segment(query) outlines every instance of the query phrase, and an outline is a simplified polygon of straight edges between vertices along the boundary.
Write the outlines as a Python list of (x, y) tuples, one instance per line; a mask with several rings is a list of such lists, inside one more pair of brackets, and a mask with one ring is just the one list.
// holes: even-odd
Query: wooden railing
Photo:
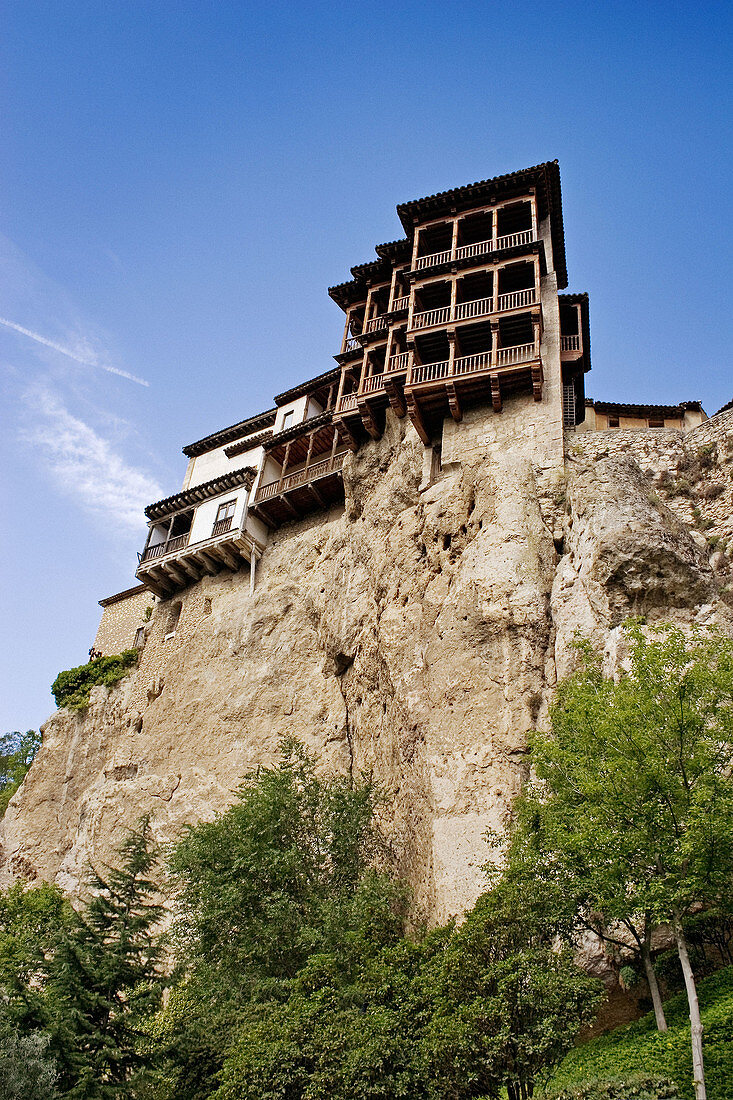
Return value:
[(450, 318), (451, 310), (451, 306), (447, 306), (412, 314), (412, 328), (417, 329), (424, 328), (447, 323)]
[(260, 487), (255, 494), (254, 503), (257, 504), (316, 480), (331, 473), (338, 472), (342, 467), (345, 456), (348, 452), (344, 450), (319, 462), (314, 463), (306, 468), (286, 475), (278, 480)]
[(416, 330), (446, 324), (452, 321), (460, 321), (520, 308), (525, 308), (534, 304), (536, 300), (536, 288), (533, 287), (501, 295), (456, 303), (454, 307), (444, 307), (412, 314), (411, 330)]
[(409, 305), (409, 294), (404, 296), (396, 297), (391, 304), (390, 311), (394, 312), (407, 309)]
[(519, 232), (497, 237), (493, 248), (498, 251), (532, 243), (535, 239), (534, 233), (533, 229), (528, 229)]
[(456, 260), (466, 259), (496, 251), (522, 246), (532, 243), (537, 239), (533, 228), (470, 244), (457, 246), (455, 250), (451, 249), (424, 256), (418, 256), (415, 261), (415, 270), (421, 270)]
[(434, 363), (417, 365), (413, 365), (408, 381), (410, 383), (415, 384), (442, 379), (448, 375), (450, 365), (448, 360)]
[(360, 349), (362, 345), (357, 337), (350, 337), (345, 340), (344, 346), (344, 353), (346, 353)]
[(579, 334), (575, 335), (561, 335), (561, 351), (581, 351), (581, 338)]
[(452, 249), (424, 256), (418, 256), (416, 259), (416, 270), (420, 270), (448, 262), (452, 259)]
[(513, 292), (499, 295), (497, 301), (497, 311), (499, 312), (524, 307), (535, 304), (535, 287), (531, 287)]
[(389, 360), (389, 374), (398, 371), (405, 370), (408, 368), (410, 352), (406, 351), (391, 356)]
[(187, 545), (190, 532), (185, 534), (171, 538), (165, 542), (150, 546), (144, 551), (141, 557), (141, 563), (153, 559), (159, 558), (182, 549)]
[(492, 239), (482, 241), (460, 246), (456, 250), (456, 259), (470, 258), (479, 255), (493, 251), (493, 243)]
[(384, 374), (374, 374), (363, 378), (361, 383), (360, 392), (365, 393), (371, 393), (383, 388)]
[(212, 537), (216, 537), (229, 531), (232, 527), (233, 517), (230, 516), (214, 522), (212, 533)]
[(539, 357), (539, 347), (532, 343), (504, 348), (500, 348), (496, 350), (496, 366), (506, 366), (526, 362)]
[(339, 412), (345, 412), (357, 410), (357, 393), (343, 394), (339, 399), (336, 411)]
[(498, 370), (502, 368), (533, 361), (539, 358), (539, 344), (532, 343), (511, 347), (494, 349), (484, 352), (456, 358), (451, 371), (450, 361), (426, 364), (413, 364), (407, 379), (407, 386), (436, 381), (455, 376), (462, 376), (483, 371)]
[(490, 368), (491, 362), (491, 351), (458, 358), (454, 362), (454, 374), (459, 375), (463, 375), (472, 373)]
[(387, 320), (384, 314), (371, 319), (366, 322), (365, 331), (368, 332), (375, 332), (387, 327)]
[(484, 298), (469, 301), (456, 303), (454, 313), (454, 320), (462, 320), (482, 316), (490, 313), (492, 309), (492, 298)]

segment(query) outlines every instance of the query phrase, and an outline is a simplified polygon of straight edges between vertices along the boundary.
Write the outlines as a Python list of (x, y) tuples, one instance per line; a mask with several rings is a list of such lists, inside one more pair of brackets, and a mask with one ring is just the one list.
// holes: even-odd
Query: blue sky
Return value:
[(400, 236), (396, 203), (557, 157), (561, 167), (570, 289), (590, 292), (593, 369), (587, 388), (594, 397), (631, 401), (702, 400), (709, 414), (733, 396), (729, 294), (731, 139), (730, 4), (483, 2), (282, 3), (129, 0), (124, 3), (6, 0), (0, 60), (3, 76), (0, 250), (0, 396), (2, 400), (2, 611), (4, 688), (0, 696), (0, 731), (38, 725), (53, 708), (48, 686), (59, 670), (83, 662), (97, 626), (99, 598), (132, 584), (136, 555), (144, 540), (143, 505), (178, 489), (185, 467), (181, 446), (269, 405), (274, 394), (329, 367), (340, 342), (342, 318), (325, 289), (349, 277), (349, 266), (373, 257), (373, 244)]

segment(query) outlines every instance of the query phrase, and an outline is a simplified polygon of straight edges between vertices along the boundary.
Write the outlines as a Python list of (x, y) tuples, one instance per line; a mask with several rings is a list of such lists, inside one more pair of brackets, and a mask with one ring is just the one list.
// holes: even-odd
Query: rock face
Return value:
[[(434, 921), (462, 912), (482, 889), (486, 829), (501, 825), (527, 771), (527, 733), (545, 718), (556, 679), (572, 669), (574, 637), (578, 629), (612, 654), (619, 626), (627, 614), (718, 623), (731, 630), (729, 532), (730, 510), (733, 425), (707, 430), (702, 443), (671, 431), (570, 436), (566, 463), (548, 450), (539, 462), (520, 431), (491, 446), (492, 411), (475, 410), (451, 430), (446, 466), (430, 482), (431, 455), (406, 422), (389, 417), (384, 437), (363, 447), (345, 466), (346, 507), (280, 528), (262, 559), (252, 597), (247, 573), (209, 576), (182, 594), (183, 611), (171, 638), (167, 602), (157, 604), (139, 668), (115, 689), (95, 688), (86, 713), (57, 712), (46, 724), (42, 751), (2, 821), (3, 874), (46, 878), (75, 893), (89, 863), (107, 859), (125, 827), (151, 808), (160, 838), (171, 839), (184, 823), (209, 818), (228, 805), (245, 771), (274, 759), (280, 738), (294, 734), (315, 752), (325, 767), (372, 775), (385, 791), (384, 823), (401, 869), (415, 887), (417, 902)], [(703, 491), (712, 478), (699, 453), (710, 455), (715, 446), (714, 481), (723, 487), (708, 499)]]

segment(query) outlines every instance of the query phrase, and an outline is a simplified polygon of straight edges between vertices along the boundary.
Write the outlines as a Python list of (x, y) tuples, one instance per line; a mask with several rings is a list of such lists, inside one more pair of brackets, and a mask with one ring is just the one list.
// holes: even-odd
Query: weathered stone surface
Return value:
[[(252, 598), (247, 573), (209, 576), (186, 591), (175, 637), (167, 637), (170, 608), (157, 604), (139, 669), (113, 690), (95, 689), (86, 714), (56, 713), (46, 725), (43, 749), (2, 822), (3, 874), (44, 877), (76, 892), (87, 864), (108, 858), (124, 827), (152, 808), (159, 836), (170, 840), (184, 823), (210, 817), (227, 805), (246, 770), (274, 759), (280, 737), (295, 734), (315, 752), (325, 767), (372, 774), (385, 790), (384, 824), (401, 868), (415, 886), (417, 902), (436, 921), (463, 910), (482, 888), (486, 829), (502, 823), (526, 773), (527, 732), (545, 717), (556, 678), (572, 668), (575, 630), (588, 634), (618, 665), (619, 625), (628, 613), (731, 624), (724, 593), (731, 576), (720, 501), (731, 491), (730, 465), (715, 466), (715, 477), (725, 488), (708, 499), (671, 492), (664, 472), (690, 460), (692, 446), (677, 433), (640, 433), (623, 447), (597, 436), (573, 439), (565, 471), (550, 447), (537, 456), (522, 427), (520, 404), (514, 431), (495, 432), (492, 410), (471, 411), (462, 425), (448, 422), (443, 473), (429, 485), (430, 456), (408, 424), (389, 415), (384, 438), (364, 446), (345, 468), (346, 506), (279, 529), (264, 554)], [(703, 527), (707, 506), (718, 511)], [(712, 568), (710, 538), (716, 539)]]

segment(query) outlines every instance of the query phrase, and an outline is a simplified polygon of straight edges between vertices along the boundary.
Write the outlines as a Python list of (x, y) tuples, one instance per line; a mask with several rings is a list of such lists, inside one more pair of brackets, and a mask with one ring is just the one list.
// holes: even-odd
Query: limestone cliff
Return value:
[(138, 670), (114, 689), (94, 688), (90, 709), (81, 715), (60, 710), (47, 722), (41, 754), (8, 809), (2, 828), (4, 873), (47, 878), (74, 892), (88, 862), (107, 857), (125, 825), (152, 807), (159, 836), (170, 839), (183, 823), (211, 816), (227, 805), (244, 771), (272, 759), (282, 735), (298, 735), (328, 766), (371, 774), (387, 791), (385, 821), (399, 864), (416, 888), (418, 900), (436, 921), (463, 910), (481, 889), (486, 827), (500, 824), (527, 771), (526, 733), (544, 719), (554, 685), (572, 667), (572, 640), (578, 629), (612, 652), (619, 626), (628, 613), (731, 625), (730, 585), (733, 419), (714, 421), (686, 437), (671, 431), (570, 434), (565, 461), (541, 456), (516, 419), (514, 438), (492, 436), (492, 411), (474, 410), (444, 438), (442, 469), (430, 480), (431, 456), (407, 422), (390, 417), (384, 437), (363, 447), (345, 467), (346, 506), (279, 529), (261, 561), (253, 596), (246, 573), (210, 576), (186, 591), (174, 637), (168, 633), (170, 609), (158, 604)]

